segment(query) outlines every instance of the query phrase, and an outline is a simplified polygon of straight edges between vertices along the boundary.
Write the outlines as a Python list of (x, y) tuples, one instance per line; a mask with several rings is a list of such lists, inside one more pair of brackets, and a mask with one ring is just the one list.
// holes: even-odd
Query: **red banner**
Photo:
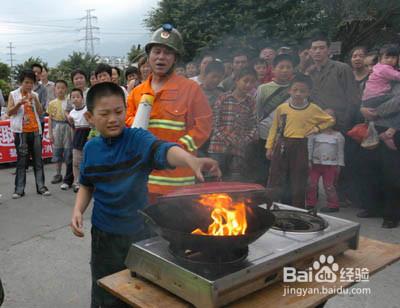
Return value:
[[(10, 120), (0, 121), (0, 163), (5, 163), (14, 162), (17, 160), (17, 156), (16, 149), (14, 143), (14, 139), (13, 134), (10, 127)], [(42, 158), (52, 158), (52, 148), (51, 143), (48, 136), (48, 120), (46, 116), (45, 123), (44, 132), (42, 142)]]

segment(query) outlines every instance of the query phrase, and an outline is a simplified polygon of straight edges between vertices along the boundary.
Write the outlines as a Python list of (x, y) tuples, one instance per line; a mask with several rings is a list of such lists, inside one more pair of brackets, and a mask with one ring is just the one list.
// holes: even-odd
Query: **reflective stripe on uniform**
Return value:
[(195, 178), (194, 176), (184, 177), (171, 177), (157, 176), (149, 175), (149, 178), (148, 183), (151, 184), (159, 185), (174, 186), (178, 186), (191, 185), (195, 184)]
[(179, 131), (183, 131), (186, 129), (185, 122), (169, 120), (161, 119), (150, 119), (148, 128), (161, 128), (175, 130)]
[(185, 135), (178, 140), (183, 143), (187, 146), (187, 147), (189, 151), (194, 151), (198, 148), (195, 143), (193, 139), (190, 135)]

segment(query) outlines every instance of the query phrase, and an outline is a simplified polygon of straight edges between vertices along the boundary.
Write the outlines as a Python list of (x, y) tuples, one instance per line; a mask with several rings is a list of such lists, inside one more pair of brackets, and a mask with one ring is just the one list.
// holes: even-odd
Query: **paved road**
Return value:
[[(2, 169), (0, 171), (0, 192), (3, 196), (0, 205), (0, 276), (3, 281), (6, 292), (6, 300), (3, 307), (10, 308), (85, 308), (90, 306), (90, 279), (89, 264), (90, 242), (90, 223), (88, 213), (85, 219), (86, 236), (81, 240), (73, 236), (68, 226), (75, 196), (72, 191), (61, 191), (58, 185), (47, 184), (53, 195), (46, 198), (36, 194), (34, 189), (33, 172), (28, 172), (28, 183), (25, 197), (17, 200), (11, 200), (14, 179), (13, 168)], [(327, 308), (346, 307), (359, 308), (357, 307), (385, 308), (400, 307), (400, 261), (373, 275), (370, 282), (355, 287), (370, 287), (373, 295), (365, 296), (337, 296), (326, 304)], [(357, 219), (355, 215), (357, 209), (345, 208), (337, 216), (362, 222), (361, 234), (379, 240), (400, 244), (400, 228), (390, 230), (380, 229), (381, 219)], [(46, 165), (46, 175), (49, 183), (54, 171), (54, 165)]]

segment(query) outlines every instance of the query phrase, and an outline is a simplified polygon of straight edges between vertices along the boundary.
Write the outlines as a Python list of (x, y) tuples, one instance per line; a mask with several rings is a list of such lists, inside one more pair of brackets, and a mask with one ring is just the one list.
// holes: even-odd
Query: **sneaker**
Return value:
[(38, 192), (38, 194), (41, 194), (43, 196), (50, 196), (51, 194), (49, 190), (45, 187), (41, 188)]
[(382, 226), (382, 228), (388, 228), (386, 229), (396, 228), (398, 226), (398, 222), (390, 220), (384, 220)]
[(320, 209), (320, 212), (327, 213), (339, 212), (339, 208), (329, 207), (324, 207)]
[(75, 182), (72, 186), (74, 194), (75, 193), (77, 193), (79, 191), (80, 185), (76, 183)]
[(22, 197), (23, 197), (24, 194), (13, 193), (12, 195), (12, 199), (18, 199)]
[(56, 174), (55, 176), (54, 174), (53, 180), (52, 178), (51, 184), (57, 184), (61, 182), (62, 182), (63, 178), (61, 174)]
[(63, 190), (68, 190), (70, 187), (71, 186), (66, 183), (64, 183), (60, 185), (60, 188)]

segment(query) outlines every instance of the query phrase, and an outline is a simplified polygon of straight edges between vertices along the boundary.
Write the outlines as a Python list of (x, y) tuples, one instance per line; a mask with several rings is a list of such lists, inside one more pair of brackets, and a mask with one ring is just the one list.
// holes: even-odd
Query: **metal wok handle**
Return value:
[(148, 214), (141, 210), (137, 210), (137, 212), (143, 216), (145, 220), (145, 222), (152, 225), (153, 227), (158, 228), (158, 226), (156, 222), (155, 222), (153, 218), (151, 218)]

